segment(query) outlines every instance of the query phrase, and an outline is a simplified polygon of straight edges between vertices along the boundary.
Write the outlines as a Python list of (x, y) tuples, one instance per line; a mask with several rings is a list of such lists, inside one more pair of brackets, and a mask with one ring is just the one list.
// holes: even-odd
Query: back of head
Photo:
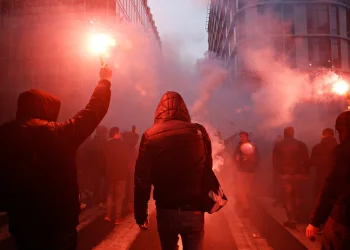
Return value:
[(179, 93), (170, 91), (164, 94), (159, 103), (155, 113), (154, 123), (159, 123), (171, 120), (179, 120), (189, 122), (191, 122), (190, 114), (189, 113), (186, 105), (183, 99)]
[(44, 91), (36, 89), (32, 89), (21, 93), (18, 99), (17, 106), (16, 120), (21, 121), (26, 121), (32, 119), (38, 119), (45, 120), (50, 122), (53, 121), (57, 121), (61, 105), (60, 100), (56, 97)]
[(334, 130), (330, 128), (327, 128), (323, 130), (322, 135), (324, 137), (334, 137)]
[(115, 135), (120, 133), (120, 129), (117, 127), (112, 127), (109, 131), (109, 138), (113, 138)]
[(286, 127), (284, 130), (284, 138), (294, 138), (294, 136), (295, 132), (293, 127)]
[(345, 111), (338, 115), (338, 118), (337, 116), (335, 127), (339, 134), (340, 140), (342, 140), (349, 136), (350, 132), (350, 111)]

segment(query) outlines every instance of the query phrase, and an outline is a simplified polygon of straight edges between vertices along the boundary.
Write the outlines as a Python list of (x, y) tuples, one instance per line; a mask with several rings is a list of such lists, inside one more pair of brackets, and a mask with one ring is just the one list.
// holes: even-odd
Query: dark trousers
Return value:
[(350, 249), (350, 227), (347, 227), (341, 224), (336, 222), (331, 218), (329, 218), (327, 222), (323, 231), (323, 239), (322, 250), (346, 250)]
[(75, 228), (73, 229), (57, 232), (49, 232), (44, 230), (38, 231), (40, 230), (30, 229), (26, 232), (11, 235), (13, 236), (18, 250), (51, 250), (77, 250), (77, 232)]
[(280, 178), (278, 174), (274, 173), (273, 176), (273, 187), (275, 202), (278, 203), (283, 203), (283, 192)]
[(300, 176), (296, 175), (285, 175), (281, 176), (281, 183), (283, 191), (283, 195), (284, 203), (286, 209), (288, 221), (292, 222), (296, 222), (299, 217), (301, 212), (302, 196), (302, 187), (304, 180), (305, 179)]
[(203, 249), (204, 229), (204, 213), (199, 211), (189, 211), (173, 210), (163, 209), (157, 208), (157, 220), (158, 232), (161, 242), (162, 250), (177, 250), (178, 246), (179, 234), (181, 237), (183, 246), (183, 250), (199, 250)]

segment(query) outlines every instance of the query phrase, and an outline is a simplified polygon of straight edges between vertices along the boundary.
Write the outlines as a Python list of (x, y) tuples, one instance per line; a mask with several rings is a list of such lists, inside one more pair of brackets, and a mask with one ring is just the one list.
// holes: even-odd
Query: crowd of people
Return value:
[(124, 213), (133, 211), (133, 203), (134, 171), (137, 155), (137, 145), (139, 136), (136, 130), (136, 126), (132, 126), (131, 131), (121, 132), (118, 127), (113, 127), (109, 130), (104, 126), (98, 126), (93, 137), (89, 137), (79, 148), (77, 156), (77, 164), (81, 203), (81, 208), (84, 209), (87, 205), (86, 203), (93, 205), (99, 204), (102, 208), (107, 208), (105, 220), (109, 221), (113, 221), (117, 224), (121, 224)]
[[(303, 142), (295, 138), (295, 131), (293, 127), (285, 127), (283, 136), (277, 136), (273, 150), (272, 159), (275, 205), (285, 207), (287, 218), (283, 225), (290, 229), (297, 229), (297, 224), (307, 221), (309, 224), (306, 230), (306, 237), (315, 242), (317, 233), (323, 234), (323, 244), (322, 249), (350, 249), (350, 166), (349, 153), (350, 111), (340, 113), (336, 121), (336, 130), (339, 134), (339, 145), (335, 135), (335, 130), (326, 127), (322, 132), (320, 142), (313, 146), (310, 155), (307, 145)], [(236, 171), (235, 172), (237, 204), (242, 212), (241, 216), (250, 216), (250, 202), (252, 186), (260, 160), (259, 152), (256, 145), (249, 141), (249, 134), (243, 130), (240, 134), (240, 141), (235, 150), (232, 157)], [(242, 146), (250, 144), (253, 149), (249, 151)], [(315, 175), (311, 180), (310, 175), (313, 167)], [(312, 180), (312, 190), (306, 188)], [(308, 194), (311, 190), (312, 198), (308, 200)], [(312, 209), (308, 209), (310, 202)]]
[[(162, 250), (177, 249), (179, 234), (185, 250), (203, 250), (204, 232), (204, 213), (217, 211), (228, 202), (213, 172), (212, 146), (209, 135), (203, 126), (193, 122), (181, 94), (174, 92), (165, 92), (156, 109), (153, 126), (143, 133), (138, 152), (136, 148), (139, 138), (135, 125), (129, 132), (121, 132), (118, 127), (107, 128), (99, 125), (108, 111), (111, 97), (111, 86), (112, 70), (105, 64), (100, 70), (100, 80), (87, 105), (72, 118), (62, 122), (57, 122), (60, 106), (58, 98), (44, 91), (35, 89), (23, 92), (18, 99), (16, 119), (0, 125), (0, 211), (8, 212), (9, 230), (19, 250), (36, 249), (77, 250), (77, 228), (81, 209), (85, 207), (85, 198), (89, 197), (92, 204), (106, 206), (105, 220), (119, 224), (123, 222), (124, 204), (133, 204), (135, 221), (143, 231), (148, 229), (148, 205), (153, 185), (153, 197), (156, 202), (157, 224)], [(273, 170), (276, 189), (276, 201), (281, 202), (286, 209), (288, 221), (283, 225), (294, 229), (299, 220), (302, 203), (302, 182), (308, 179), (311, 167), (316, 167), (315, 195), (316, 201), (305, 234), (312, 240), (325, 223), (323, 249), (350, 250), (350, 110), (339, 115), (336, 121), (336, 130), (339, 134), (340, 144), (336, 142), (333, 129), (324, 129), (321, 142), (314, 147), (310, 158), (306, 144), (294, 138), (294, 127), (285, 128), (283, 138), (279, 138), (273, 149)], [(243, 131), (239, 133), (240, 141), (231, 157), (236, 169), (237, 203), (246, 217), (250, 215), (249, 195), (260, 160), (259, 150), (249, 139), (249, 134)]]

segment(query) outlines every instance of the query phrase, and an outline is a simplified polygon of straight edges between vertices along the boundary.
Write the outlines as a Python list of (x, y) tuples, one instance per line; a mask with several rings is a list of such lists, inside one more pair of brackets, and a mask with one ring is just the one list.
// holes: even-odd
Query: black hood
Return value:
[(169, 91), (164, 94), (159, 103), (155, 113), (154, 123), (159, 123), (171, 120), (180, 120), (188, 122), (191, 122), (190, 114), (189, 113), (185, 103), (181, 95), (176, 92), (173, 92)]
[(56, 97), (44, 91), (36, 89), (31, 89), (20, 94), (17, 104), (17, 109), (16, 120), (21, 121), (26, 121), (30, 119), (38, 119), (45, 120), (50, 122), (53, 121), (57, 121), (60, 109), (60, 104), (61, 106), (60, 100)]

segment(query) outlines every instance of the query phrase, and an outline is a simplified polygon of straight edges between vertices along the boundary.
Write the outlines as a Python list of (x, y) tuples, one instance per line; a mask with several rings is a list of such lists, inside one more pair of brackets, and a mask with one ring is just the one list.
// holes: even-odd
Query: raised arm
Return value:
[(78, 146), (85, 141), (88, 136), (92, 134), (92, 133), (103, 119), (107, 112), (109, 107), (111, 95), (111, 86), (110, 79), (111, 81), (112, 71), (108, 66), (103, 66), (100, 71), (100, 80), (91, 97), (89, 102), (84, 109), (80, 111), (72, 118), (64, 122), (58, 123), (51, 123), (55, 133), (60, 139), (73, 143)]

